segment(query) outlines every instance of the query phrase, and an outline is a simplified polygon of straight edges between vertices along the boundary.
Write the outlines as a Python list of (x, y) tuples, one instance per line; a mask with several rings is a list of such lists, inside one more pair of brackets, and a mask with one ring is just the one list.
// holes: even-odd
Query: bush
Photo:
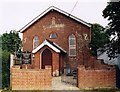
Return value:
[(5, 50), (3, 51), (2, 52), (2, 88), (9, 87), (10, 85), (10, 53)]

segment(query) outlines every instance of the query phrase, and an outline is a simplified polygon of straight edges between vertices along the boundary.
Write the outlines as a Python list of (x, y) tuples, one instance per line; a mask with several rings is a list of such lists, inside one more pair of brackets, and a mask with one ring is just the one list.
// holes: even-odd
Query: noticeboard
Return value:
[(22, 64), (31, 64), (31, 52), (22, 52)]

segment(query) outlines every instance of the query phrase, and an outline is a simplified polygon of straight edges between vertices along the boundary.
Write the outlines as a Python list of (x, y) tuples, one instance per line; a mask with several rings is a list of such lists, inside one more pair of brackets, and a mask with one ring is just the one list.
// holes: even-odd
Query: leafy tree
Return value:
[(1, 36), (2, 40), (2, 50), (6, 50), (11, 53), (13, 54), (19, 50), (21, 45), (21, 39), (19, 37), (18, 33), (14, 31), (10, 31), (10, 33), (5, 33)]
[(100, 26), (102, 25), (95, 23), (97, 24), (93, 24), (92, 27), (92, 31), (91, 44), (92, 55), (97, 56), (97, 49), (102, 48), (104, 48), (105, 44), (109, 42), (109, 38), (107, 32), (106, 34), (105, 28), (102, 27), (104, 26)]
[(104, 10), (103, 11), (103, 17), (108, 19), (109, 21), (109, 25), (108, 23), (109, 27), (107, 30), (109, 34), (110, 38), (112, 35), (112, 37), (108, 45), (109, 51), (108, 52), (108, 56), (111, 58), (115, 58), (117, 54), (120, 54), (120, 1), (118, 2), (108, 2), (108, 4)]
[(21, 41), (21, 39), (19, 37), (18, 33), (17, 33), (14, 31), (10, 31), (10, 33), (4, 33), (4, 34), (0, 36), (0, 39), (2, 39), (1, 43), (3, 44), (1, 46), (0, 44), (0, 49), (2, 49), (2, 54), (0, 54), (0, 60), (1, 58), (2, 56), (2, 86), (3, 88), (11, 86), (10, 85), (10, 53), (15, 54), (14, 52), (16, 52), (20, 51)]

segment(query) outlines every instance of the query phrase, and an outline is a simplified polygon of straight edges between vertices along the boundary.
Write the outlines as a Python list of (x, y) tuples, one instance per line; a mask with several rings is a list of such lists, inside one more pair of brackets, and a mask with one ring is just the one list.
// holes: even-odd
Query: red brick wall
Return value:
[(97, 69), (97, 70), (104, 69), (108, 69), (110, 65), (111, 66), (112, 65), (105, 64), (101, 59), (97, 59), (96, 57), (91, 56), (88, 61), (87, 65), (84, 67), (88, 68)]
[[(73, 64), (76, 60), (78, 66), (78, 62), (79, 64), (83, 64), (83, 56), (83, 52), (87, 50), (85, 49), (87, 48), (90, 41), (90, 37), (91, 33), (90, 28), (70, 18), (69, 17), (59, 13), (55, 11), (52, 11), (50, 12), (46, 15), (44, 16), (31, 26), (23, 32), (23, 39), (22, 44), (23, 42), (23, 50), (26, 51), (32, 51), (33, 49), (33, 44), (32, 46), (33, 38), (37, 35), (39, 36), (40, 44), (46, 39), (47, 39), (54, 42), (67, 51), (67, 54), (64, 60), (63, 61), (63, 62), (67, 62), (65, 60), (69, 61), (69, 59), (72, 64), (70, 65), (75, 65)], [(75, 57), (70, 57), (68, 56), (69, 52), (69, 48), (68, 39), (69, 35), (70, 35), (73, 34), (76, 36), (77, 42), (76, 40), (77, 44), (77, 51), (76, 49), (77, 56)], [(55, 23), (58, 24), (64, 24), (64, 27), (60, 27), (50, 28), (44, 29), (44, 26), (48, 26), (52, 24), (51, 23), (53, 16), (55, 19)], [(51, 32), (53, 32), (57, 33), (57, 38), (55, 39), (50, 39), (49, 36)], [(84, 33), (88, 34), (88, 36), (89, 40), (87, 41), (84, 40), (84, 36), (83, 35)], [(87, 47), (85, 48), (81, 48), (86, 44)], [(90, 54), (86, 54), (85, 56), (84, 54), (85, 57)]]
[(14, 67), (10, 70), (12, 70), (11, 80), (12, 90), (47, 90), (51, 88), (52, 86), (52, 79), (51, 72), (51, 68), (47, 67), (45, 68), (47, 69), (41, 69), (37, 70), (33, 69), (21, 69), (18, 67), (19, 68), (14, 68)]
[(55, 75), (58, 70), (59, 72), (59, 53), (54, 52), (52, 55), (53, 60), (52, 62), (53, 70), (53, 74), (54, 72), (53, 77)]
[(97, 88), (102, 87), (100, 88), (104, 87), (103, 88), (107, 87), (114, 88), (116, 87), (116, 73), (115, 68), (111, 68), (110, 70), (90, 70), (92, 69), (86, 70), (85, 67), (81, 66), (78, 68), (78, 87), (81, 88)]

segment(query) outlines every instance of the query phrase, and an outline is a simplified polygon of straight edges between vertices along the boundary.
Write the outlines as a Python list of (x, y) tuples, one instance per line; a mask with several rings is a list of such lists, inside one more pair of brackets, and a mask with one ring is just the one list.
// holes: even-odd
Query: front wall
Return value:
[(47, 67), (45, 68), (47, 69), (41, 69), (37, 70), (33, 69), (26, 69), (14, 68), (15, 66), (12, 68), (11, 69), (11, 80), (12, 90), (50, 90), (52, 86), (52, 79), (51, 72), (51, 68)]
[[(35, 24), (30, 27), (25, 31), (23, 33), (23, 51), (32, 51), (33, 49), (32, 50), (33, 46), (32, 43), (34, 36), (38, 35), (39, 36), (40, 44), (46, 39), (47, 39), (54, 42), (60, 46), (67, 51), (67, 53), (66, 57), (68, 57), (63, 61), (68, 60), (71, 62), (74, 62), (75, 60), (79, 61), (80, 64), (83, 64), (83, 58), (82, 60), (84, 50), (82, 50), (83, 43), (84, 44), (86, 44), (86, 49), (88, 48), (88, 44), (90, 41), (90, 28), (89, 28), (86, 26), (71, 19), (70, 18), (63, 15), (57, 12), (53, 11), (52, 11), (45, 16), (39, 20)], [(75, 34), (75, 35), (77, 39), (77, 54), (76, 58), (70, 58), (68, 56), (69, 52), (68, 39), (69, 35), (73, 34), (71, 33)], [(51, 32), (56, 32), (57, 34), (57, 39), (50, 39), (49, 36)], [(51, 22), (52, 24), (52, 20), (53, 16), (55, 19), (55, 24), (58, 24), (58, 26), (53, 28), (50, 28)], [(83, 35), (84, 33), (88, 34), (89, 40), (87, 41), (84, 40), (84, 36)], [(59, 26), (62, 25), (62, 27)]]
[(99, 70), (85, 69), (85, 67), (78, 67), (78, 87), (81, 88), (115, 88), (116, 86), (116, 72), (115, 68), (113, 69), (112, 67), (110, 70), (106, 70), (102, 69), (104, 70)]

